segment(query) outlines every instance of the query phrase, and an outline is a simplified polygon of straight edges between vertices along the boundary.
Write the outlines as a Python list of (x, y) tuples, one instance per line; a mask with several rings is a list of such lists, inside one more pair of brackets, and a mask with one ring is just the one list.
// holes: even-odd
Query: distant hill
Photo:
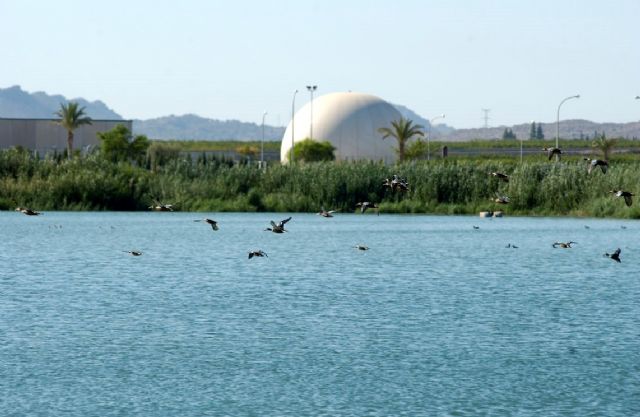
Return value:
[[(559, 133), (561, 138), (577, 139), (584, 138), (593, 138), (596, 133), (599, 134), (605, 133), (607, 137), (612, 138), (620, 137), (628, 139), (640, 138), (640, 122), (620, 123), (597, 123), (586, 120), (577, 119), (573, 120), (564, 120), (559, 123)], [(442, 135), (441, 140), (458, 141), (467, 141), (477, 139), (501, 139), (505, 129), (507, 128), (511, 129), (518, 139), (528, 139), (531, 125), (528, 123), (511, 126), (502, 126), (485, 128), (465, 129), (456, 129), (446, 134)], [(539, 123), (541, 126), (546, 139), (554, 139), (556, 135), (556, 123)]]
[(43, 92), (28, 93), (20, 88), (20, 86), (14, 86), (0, 90), (0, 117), (5, 118), (54, 118), (54, 113), (59, 110), (61, 103), (66, 103), (70, 101), (74, 101), (85, 107), (86, 114), (93, 119), (101, 119), (120, 120), (124, 118), (110, 109), (102, 101), (96, 101), (90, 102), (82, 98), (68, 99), (61, 95), (49, 95)]
[[(188, 114), (180, 116), (168, 116), (144, 120), (133, 120), (133, 133), (146, 135), (150, 138), (164, 140), (172, 139), (183, 140), (260, 140), (262, 136), (262, 125), (234, 120), (227, 120), (223, 121), (205, 118), (192, 114)], [(281, 140), (286, 128), (265, 125), (264, 134), (265, 141)]]
[[(260, 140), (262, 136), (262, 125), (234, 120), (221, 120), (205, 118), (192, 114), (178, 116), (172, 115), (150, 119), (133, 121), (133, 130), (135, 134), (146, 134), (150, 139), (205, 140)], [(82, 98), (68, 99), (61, 95), (49, 95), (43, 92), (29, 93), (16, 86), (0, 89), (0, 118), (53, 118), (61, 103), (76, 101), (86, 108), (87, 115), (95, 119), (103, 119), (120, 120), (124, 118), (100, 101), (88, 101)], [(586, 120), (565, 120), (560, 123), (560, 137), (567, 138), (593, 137), (595, 132), (605, 132), (608, 137), (640, 138), (640, 122), (622, 123), (596, 123)], [(501, 138), (505, 128), (511, 129), (518, 139), (528, 139), (531, 124), (527, 123), (510, 126), (501, 126), (488, 128), (462, 129), (455, 129), (445, 124), (443, 119), (439, 119), (432, 129), (432, 138), (437, 140), (464, 141), (475, 139), (490, 139)], [(402, 115), (427, 128), (429, 124), (428, 120), (403, 105), (394, 105)], [(265, 125), (264, 138), (270, 141), (281, 139), (286, 127)], [(546, 139), (555, 139), (556, 123), (541, 123)]]
[[(428, 130), (430, 123), (430, 121), (419, 115), (410, 109), (402, 105), (394, 104), (393, 105), (401, 114), (405, 118), (412, 120), (415, 124), (423, 126), (424, 128)], [(455, 129), (445, 124), (443, 119), (440, 118), (433, 124), (431, 134), (434, 139), (439, 139), (446, 135), (452, 133)]]

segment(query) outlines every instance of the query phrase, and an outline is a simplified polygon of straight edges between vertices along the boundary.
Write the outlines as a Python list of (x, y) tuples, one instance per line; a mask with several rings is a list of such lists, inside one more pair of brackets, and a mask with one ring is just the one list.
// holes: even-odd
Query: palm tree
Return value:
[(596, 138), (592, 141), (592, 147), (601, 151), (603, 155), (603, 159), (608, 161), (610, 152), (612, 151), (616, 143), (616, 139), (610, 138), (612, 139), (607, 139), (604, 133)]
[(66, 104), (60, 103), (60, 109), (55, 113), (61, 120), (55, 122), (67, 130), (67, 150), (68, 158), (71, 159), (73, 146), (74, 130), (83, 125), (93, 123), (90, 117), (86, 116), (85, 111), (85, 107), (79, 108), (79, 104), (76, 102), (70, 102)]
[(423, 126), (419, 125), (414, 125), (412, 120), (402, 117), (398, 120), (391, 122), (392, 127), (382, 127), (378, 129), (378, 132), (383, 135), (383, 139), (389, 137), (393, 137), (397, 140), (398, 144), (397, 150), (399, 162), (403, 162), (405, 158), (405, 148), (408, 141), (415, 135), (424, 136)]

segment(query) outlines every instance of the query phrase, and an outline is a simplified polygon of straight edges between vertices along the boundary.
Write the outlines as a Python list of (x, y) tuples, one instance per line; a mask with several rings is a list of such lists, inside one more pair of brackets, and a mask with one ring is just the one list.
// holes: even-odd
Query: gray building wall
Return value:
[[(27, 149), (37, 151), (44, 154), (55, 150), (62, 151), (67, 147), (67, 131), (62, 127), (56, 124), (57, 119), (24, 119), (0, 118), (0, 149), (9, 148), (15, 146), (21, 146)], [(92, 125), (82, 125), (74, 131), (74, 149), (86, 149), (86, 147), (99, 145), (98, 132), (106, 132), (121, 124), (132, 131), (132, 120), (92, 120)]]

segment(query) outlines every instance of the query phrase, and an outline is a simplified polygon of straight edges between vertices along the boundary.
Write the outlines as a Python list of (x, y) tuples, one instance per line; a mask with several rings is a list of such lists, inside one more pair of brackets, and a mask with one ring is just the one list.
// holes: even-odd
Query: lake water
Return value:
[[(216, 233), (207, 224), (192, 222), (206, 215), (190, 213), (84, 213), (48, 212), (38, 217), (0, 211), (0, 416), (628, 416), (640, 414), (640, 222), (615, 220), (527, 218), (482, 219), (478, 217), (338, 214), (329, 220), (312, 214), (294, 214), (283, 235), (263, 231), (271, 219), (278, 221), (288, 214), (208, 214), (220, 223)], [(553, 241), (578, 241), (572, 249), (552, 249)], [(620, 265), (602, 255), (622, 248)], [(247, 259), (248, 250), (263, 249), (269, 257)], [(128, 249), (145, 252), (140, 258), (128, 255)], [(371, 247), (367, 252), (354, 249), (356, 243)]]

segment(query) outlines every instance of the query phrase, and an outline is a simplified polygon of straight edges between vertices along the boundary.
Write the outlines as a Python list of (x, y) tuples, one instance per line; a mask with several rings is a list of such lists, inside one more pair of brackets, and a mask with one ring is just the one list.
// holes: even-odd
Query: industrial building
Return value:
[(383, 127), (391, 127), (391, 122), (401, 119), (401, 113), (391, 104), (373, 95), (353, 92), (338, 92), (321, 96), (308, 103), (295, 113), (293, 119), (287, 127), (282, 139), (281, 150), (281, 162), (289, 162), (289, 151), (294, 143), (309, 138), (320, 141), (329, 141), (335, 148), (336, 160), (370, 160), (391, 163), (395, 161), (397, 157), (395, 150), (397, 143), (393, 138), (382, 139), (382, 135), (377, 130)]
[[(19, 146), (43, 154), (56, 151), (61, 152), (67, 148), (67, 130), (56, 123), (59, 119), (34, 119), (0, 118), (0, 149), (4, 149)], [(92, 120), (92, 125), (83, 125), (74, 130), (74, 149), (88, 150), (99, 145), (98, 133), (109, 131), (118, 125), (123, 125), (132, 131), (132, 120)]]

